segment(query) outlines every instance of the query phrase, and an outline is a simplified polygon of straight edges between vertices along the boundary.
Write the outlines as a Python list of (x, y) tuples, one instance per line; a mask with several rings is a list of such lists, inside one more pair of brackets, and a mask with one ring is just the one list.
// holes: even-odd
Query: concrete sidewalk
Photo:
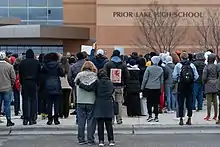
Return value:
[[(159, 115), (159, 122), (154, 122), (148, 123), (146, 120), (147, 117), (133, 118), (126, 117), (124, 113), (123, 122), (123, 124), (119, 125), (115, 124), (114, 127), (116, 133), (123, 134), (133, 134), (136, 132), (145, 132), (145, 134), (147, 130), (148, 133), (152, 131), (157, 132), (169, 131), (174, 132), (179, 130), (188, 132), (190, 129), (190, 131), (195, 130), (200, 132), (206, 130), (220, 130), (220, 125), (215, 125), (215, 121), (214, 120), (210, 121), (206, 121), (203, 119), (206, 115), (206, 111), (205, 110), (198, 112), (194, 112), (193, 115), (192, 121), (193, 125), (191, 126), (180, 126), (178, 125), (179, 121), (175, 118), (175, 113), (168, 114), (168, 113)], [(76, 134), (77, 134), (77, 127), (76, 123), (75, 116), (70, 116), (69, 118), (65, 119), (60, 119), (61, 124), (56, 126), (54, 125), (50, 126), (46, 125), (47, 120), (42, 120), (40, 115), (37, 121), (37, 125), (29, 126), (24, 126), (22, 125), (22, 121), (19, 116), (12, 116), (12, 120), (15, 124), (15, 126), (10, 128), (6, 128), (6, 120), (3, 116), (2, 119), (5, 123), (1, 123), (0, 126), (0, 134), (10, 134), (10, 132), (16, 134), (38, 134), (47, 133), (51, 134), (59, 132), (59, 133)]]

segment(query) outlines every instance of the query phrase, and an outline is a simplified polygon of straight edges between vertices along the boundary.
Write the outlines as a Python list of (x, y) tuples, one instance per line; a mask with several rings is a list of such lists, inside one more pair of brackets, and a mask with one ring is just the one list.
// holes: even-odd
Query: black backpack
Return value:
[(192, 67), (190, 66), (190, 62), (186, 62), (188, 63), (182, 63), (181, 62), (182, 66), (180, 74), (180, 83), (183, 84), (192, 84), (194, 81), (194, 75)]

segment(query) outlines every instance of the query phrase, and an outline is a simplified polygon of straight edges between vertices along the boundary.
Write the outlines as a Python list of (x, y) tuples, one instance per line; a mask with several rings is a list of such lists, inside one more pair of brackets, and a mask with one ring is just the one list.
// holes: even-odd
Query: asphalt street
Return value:
[[(170, 134), (168, 135), (125, 135), (115, 136), (116, 140), (116, 146), (119, 147), (219, 147), (220, 145), (220, 141), (219, 136), (220, 134)], [(24, 136), (21, 135), (17, 136), (10, 136), (0, 137), (0, 147), (85, 147), (88, 145), (78, 145), (77, 141), (76, 136), (66, 135), (40, 135)]]

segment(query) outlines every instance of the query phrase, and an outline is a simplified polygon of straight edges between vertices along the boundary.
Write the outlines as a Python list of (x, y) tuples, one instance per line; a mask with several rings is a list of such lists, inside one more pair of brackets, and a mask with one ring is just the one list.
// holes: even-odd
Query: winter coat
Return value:
[(71, 87), (74, 87), (75, 85), (74, 80), (77, 75), (81, 70), (82, 67), (86, 60), (85, 59), (81, 59), (83, 60), (80, 60), (73, 64), (70, 68), (67, 79), (68, 79), (68, 82)]
[(104, 67), (104, 66), (107, 62), (107, 58), (105, 56), (101, 55), (97, 55), (92, 61), (98, 70)]
[(155, 65), (151, 65), (153, 66), (148, 67), (145, 72), (143, 79), (142, 85), (141, 86), (141, 90), (144, 90), (145, 88), (150, 89), (161, 89), (162, 91), (162, 87), (164, 80), (163, 69), (159, 66)]
[(44, 80), (44, 85), (45, 91), (47, 94), (56, 95), (61, 95), (62, 93), (62, 89), (61, 84), (60, 77), (63, 77), (64, 75), (64, 73), (61, 67), (60, 67), (58, 62), (56, 61), (51, 61), (47, 62), (43, 65), (42, 70), (41, 72)]
[(218, 91), (217, 85), (218, 79), (218, 70), (217, 65), (214, 64), (215, 59), (215, 55), (209, 55), (209, 60), (210, 64), (209, 62), (205, 67), (203, 71), (203, 74), (202, 79), (205, 85), (205, 94), (213, 93), (217, 93)]
[(93, 91), (87, 91), (79, 87), (79, 83), (81, 83), (88, 86), (95, 84), (95, 83), (97, 79), (97, 74), (93, 72), (89, 71), (83, 71), (79, 73), (78, 73), (74, 81), (75, 84), (76, 82), (76, 90), (77, 100), (77, 104), (94, 104), (95, 98), (96, 98), (95, 93), (95, 91), (91, 90)]
[(139, 78), (140, 76), (140, 70), (137, 65), (133, 66), (129, 66), (128, 69), (130, 76), (127, 82), (127, 84), (126, 91), (129, 96), (129, 92), (131, 94), (135, 94), (140, 92), (141, 90)]
[(139, 80), (141, 86), (142, 83), (144, 74), (147, 67), (145, 66), (142, 67), (142, 66), (137, 67), (140, 69)]
[(166, 73), (167, 75), (167, 79), (165, 80), (165, 84), (167, 84), (172, 85), (173, 83), (173, 78), (172, 74), (174, 70), (175, 64), (171, 63), (167, 63), (169, 64), (166, 64), (164, 68), (165, 68), (165, 72), (168, 72)]
[(121, 83), (114, 83), (113, 82), (114, 86), (119, 87), (123, 87), (128, 83), (126, 83), (129, 77), (129, 74), (126, 64), (122, 62), (123, 61), (119, 58), (121, 57), (113, 56), (109, 62), (105, 64), (104, 68), (107, 72), (107, 73), (110, 78), (111, 70), (112, 69), (121, 69)]
[(197, 60), (192, 63), (195, 65), (195, 66), (199, 75), (199, 78), (194, 82), (198, 83), (202, 83), (202, 76), (205, 65), (204, 61), (202, 60)]

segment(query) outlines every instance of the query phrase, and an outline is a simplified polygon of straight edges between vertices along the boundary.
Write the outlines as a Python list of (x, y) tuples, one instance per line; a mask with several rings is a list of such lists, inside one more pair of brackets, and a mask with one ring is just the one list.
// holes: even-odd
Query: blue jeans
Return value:
[(90, 104), (77, 104), (77, 108), (78, 124), (78, 141), (81, 142), (85, 141), (85, 126), (87, 121), (87, 138), (88, 142), (93, 142), (95, 138), (94, 139), (94, 135), (96, 128), (96, 120), (93, 115), (94, 107), (94, 105)]
[(171, 86), (173, 85), (170, 84), (165, 84), (165, 94), (167, 98), (167, 103), (168, 111), (175, 110), (176, 101), (174, 95), (173, 96), (173, 91)]
[(193, 110), (196, 110), (196, 100), (197, 102), (198, 107), (197, 105), (198, 109), (198, 110), (202, 110), (203, 106), (203, 84), (199, 83), (194, 83), (194, 85), (193, 89), (194, 87), (193, 92)]
[(12, 91), (7, 91), (5, 92), (0, 92), (0, 101), (3, 101), (4, 105), (4, 111), (6, 115), (7, 120), (11, 120), (11, 110), (10, 109), (12, 97)]

